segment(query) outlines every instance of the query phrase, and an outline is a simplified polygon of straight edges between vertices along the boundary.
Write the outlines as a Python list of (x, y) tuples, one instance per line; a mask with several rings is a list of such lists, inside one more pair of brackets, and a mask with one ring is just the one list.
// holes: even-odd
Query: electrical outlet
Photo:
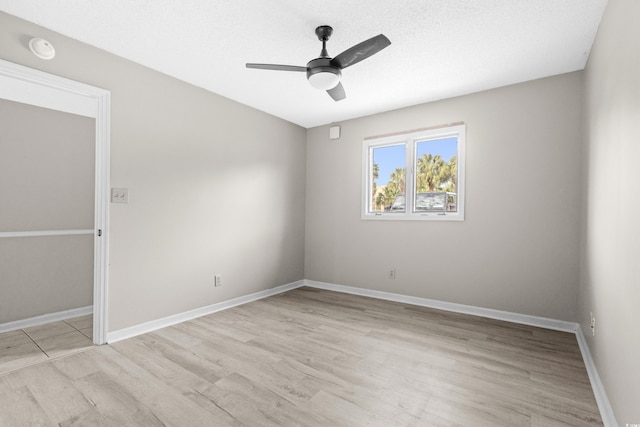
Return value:
[(394, 268), (390, 268), (388, 272), (388, 279), (395, 280), (396, 276), (396, 269)]
[(593, 336), (595, 336), (596, 320), (592, 312), (590, 312), (590, 327), (592, 335)]
[(222, 284), (221, 275), (215, 275), (214, 278), (214, 286), (217, 287), (222, 286)]

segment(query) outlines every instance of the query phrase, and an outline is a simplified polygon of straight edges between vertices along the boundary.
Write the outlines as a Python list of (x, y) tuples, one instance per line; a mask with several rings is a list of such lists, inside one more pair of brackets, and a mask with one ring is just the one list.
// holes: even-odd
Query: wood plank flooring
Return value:
[(84, 351), (0, 375), (0, 425), (121, 426), (514, 426), (598, 426), (602, 424), (576, 340), (572, 334), (309, 288), (298, 289), (110, 345), (90, 347)]
[(0, 374), (36, 364), (50, 359), (67, 355), (84, 349), (93, 345), (92, 339), (93, 335), (93, 315), (87, 315), (74, 318), (7, 332), (0, 333)]

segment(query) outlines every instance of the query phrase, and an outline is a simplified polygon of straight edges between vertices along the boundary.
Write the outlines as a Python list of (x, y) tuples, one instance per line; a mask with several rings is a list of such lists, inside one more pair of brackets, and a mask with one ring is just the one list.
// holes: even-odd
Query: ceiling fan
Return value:
[(308, 62), (306, 66), (300, 66), (269, 64), (247, 63), (246, 68), (286, 71), (306, 72), (308, 80), (313, 87), (326, 91), (336, 102), (346, 98), (345, 92), (340, 80), (342, 70), (363, 60), (377, 53), (391, 44), (388, 38), (382, 34), (380, 34), (351, 47), (333, 58), (329, 57), (326, 48), (326, 43), (331, 36), (333, 31), (332, 27), (324, 25), (316, 28), (315, 33), (322, 44), (322, 49), (319, 57)]

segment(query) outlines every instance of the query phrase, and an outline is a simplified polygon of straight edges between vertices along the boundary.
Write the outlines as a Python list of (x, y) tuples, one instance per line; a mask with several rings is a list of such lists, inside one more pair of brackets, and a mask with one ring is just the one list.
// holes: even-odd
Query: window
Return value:
[(464, 176), (465, 128), (464, 124), (458, 123), (453, 125), (388, 136), (365, 139), (363, 143), (363, 219), (406, 220), (464, 220)]

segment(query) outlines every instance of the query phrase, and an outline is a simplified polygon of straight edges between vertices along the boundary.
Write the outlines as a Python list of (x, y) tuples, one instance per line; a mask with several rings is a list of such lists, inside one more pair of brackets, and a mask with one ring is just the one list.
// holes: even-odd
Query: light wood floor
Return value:
[(307, 288), (302, 288), (110, 345), (98, 346), (0, 376), (0, 425), (71, 425), (271, 426), (583, 426), (602, 425), (575, 337), (571, 334), (355, 296)]
[(93, 315), (87, 315), (74, 318), (7, 332), (0, 333), (0, 374), (2, 374), (51, 359), (64, 356), (84, 349), (93, 345), (92, 339)]

